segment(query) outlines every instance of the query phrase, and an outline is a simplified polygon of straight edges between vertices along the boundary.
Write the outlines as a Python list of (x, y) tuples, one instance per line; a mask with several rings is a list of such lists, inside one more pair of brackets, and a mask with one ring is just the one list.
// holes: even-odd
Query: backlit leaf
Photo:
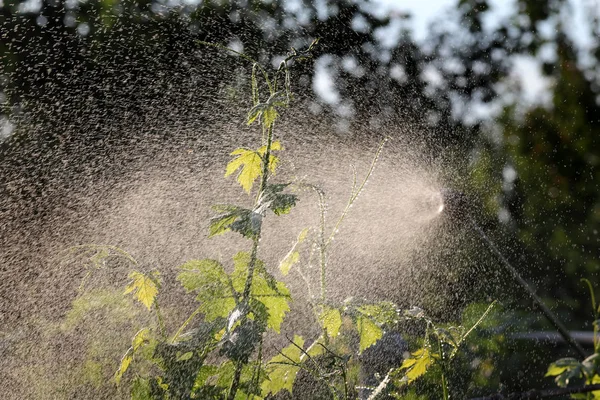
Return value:
[(357, 327), (359, 334), (360, 339), (359, 352), (362, 353), (366, 349), (374, 344), (383, 336), (383, 332), (381, 328), (374, 323), (371, 319), (361, 314), (357, 319)]
[(203, 260), (193, 260), (186, 263), (181, 267), (182, 271), (177, 278), (186, 290), (198, 293), (197, 300), (201, 302), (200, 311), (204, 314), (206, 321), (212, 321), (220, 317), (226, 318), (235, 307), (236, 304), (233, 292), (229, 282), (229, 278), (223, 267), (218, 261), (209, 259)]
[(149, 275), (136, 271), (134, 271), (129, 274), (129, 278), (133, 280), (128, 285), (124, 293), (125, 294), (133, 293), (134, 297), (143, 304), (150, 310), (158, 293), (159, 283), (158, 278), (160, 274), (156, 271)]
[(342, 323), (341, 313), (338, 309), (325, 306), (322, 313), (319, 316), (319, 320), (323, 327), (327, 332), (330, 337), (336, 337), (339, 333)]
[(279, 268), (281, 272), (284, 276), (288, 274), (292, 266), (298, 262), (300, 258), (300, 255), (298, 251), (291, 251), (291, 252), (287, 254), (285, 258), (280, 262)]
[(293, 343), (281, 350), (281, 354), (274, 356), (267, 365), (267, 370), (268, 378), (263, 383), (261, 387), (263, 396), (266, 396), (271, 393), (275, 394), (284, 389), (291, 393), (295, 378), (300, 368), (299, 367), (301, 360), (302, 351), (300, 350), (304, 344), (304, 339), (296, 334), (293, 339)]
[(422, 348), (413, 353), (412, 352), (412, 357), (405, 360), (399, 369), (408, 369), (402, 380), (402, 384), (403, 383), (409, 384), (418, 378), (426, 373), (428, 368), (433, 365), (435, 359), (428, 348)]
[(252, 210), (230, 205), (219, 205), (212, 207), (216, 210), (222, 213), (222, 214), (211, 219), (211, 223), (209, 229), (209, 237), (221, 234), (230, 230), (237, 232), (248, 238), (254, 238), (260, 230), (262, 222), (262, 215)]
[(121, 381), (123, 375), (127, 370), (131, 363), (133, 359), (133, 357), (131, 349), (122, 357), (120, 365), (115, 375), (115, 380), (117, 385), (119, 385)]
[(242, 148), (238, 148), (230, 154), (237, 156), (237, 157), (227, 164), (225, 176), (227, 177), (239, 169), (241, 169), (237, 177), (238, 183), (243, 187), (246, 192), (250, 193), (252, 187), (254, 182), (262, 173), (262, 157), (255, 151)]

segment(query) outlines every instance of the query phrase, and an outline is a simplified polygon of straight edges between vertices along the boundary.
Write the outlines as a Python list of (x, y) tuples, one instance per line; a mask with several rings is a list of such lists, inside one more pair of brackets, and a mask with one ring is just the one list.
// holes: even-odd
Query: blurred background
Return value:
[[(316, 121), (346, 143), (385, 135), (408, 135), (437, 166), (453, 170), (439, 175), (459, 176), (452, 180), (481, 203), (481, 224), (571, 330), (592, 331), (593, 314), (583, 277), (597, 284), (600, 273), (600, 8), (599, 0), (314, 0), (229, 1), (159, 0), (0, 0), (0, 247), (4, 247), (0, 268), (1, 302), (12, 305), (25, 282), (42, 273), (35, 269), (21, 270), (21, 283), (12, 281), (13, 266), (44, 246), (44, 236), (35, 232), (63, 215), (78, 219), (76, 187), (92, 190), (126, 171), (130, 176), (168, 147), (202, 146), (213, 135), (206, 127), (226, 124), (234, 109), (248, 107), (249, 67), (242, 61), (198, 44), (198, 40), (220, 43), (247, 54), (266, 65), (276, 66), (291, 47), (302, 49), (319, 37), (313, 59), (295, 67), (295, 92), (304, 128)], [(467, 382), (473, 395), (554, 385), (551, 379), (542, 377), (549, 362), (570, 351), (558, 342), (500, 342), (479, 347), (493, 355), (470, 364), (478, 377)], [(492, 258), (462, 243), (461, 259), (468, 258), (471, 264), (486, 265), (485, 271), (463, 279), (478, 279), (478, 291), (450, 304), (458, 309), (472, 302), (500, 298), (513, 313), (496, 324), (518, 326), (527, 331), (552, 330), (535, 312), (527, 298), (497, 284), (505, 279)], [(23, 314), (4, 312), (5, 326), (17, 326)], [(143, 155), (126, 156), (143, 141)], [(450, 319), (455, 315), (439, 308), (436, 317)], [(307, 144), (319, 133), (303, 130)], [(54, 236), (68, 235), (69, 227), (54, 230)], [(233, 122), (243, 125), (243, 112)], [(60, 208), (52, 201), (60, 196)], [(204, 133), (194, 135), (193, 126)]]

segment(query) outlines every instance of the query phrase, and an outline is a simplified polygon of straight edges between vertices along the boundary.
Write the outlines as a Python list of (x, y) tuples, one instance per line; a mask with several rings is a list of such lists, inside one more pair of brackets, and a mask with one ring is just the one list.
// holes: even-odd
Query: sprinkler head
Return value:
[(443, 212), (451, 218), (455, 219), (464, 218), (472, 207), (472, 203), (468, 200), (467, 196), (460, 192), (453, 189), (443, 188), (440, 192), (442, 199), (442, 204), (440, 207), (440, 212)]

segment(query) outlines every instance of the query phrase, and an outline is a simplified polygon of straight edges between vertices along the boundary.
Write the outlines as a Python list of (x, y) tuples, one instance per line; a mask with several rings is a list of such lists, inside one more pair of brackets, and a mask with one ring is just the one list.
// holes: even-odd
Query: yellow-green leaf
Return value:
[(126, 288), (124, 294), (133, 293), (135, 298), (143, 304), (150, 310), (158, 293), (158, 272), (153, 272), (151, 276), (142, 273), (137, 271), (134, 271), (129, 274), (129, 278), (133, 280), (131, 281)]
[(559, 375), (563, 372), (568, 369), (568, 367), (562, 366), (558, 366), (553, 363), (548, 367), (548, 370), (545, 375), (545, 377), (555, 376)]
[(264, 111), (262, 117), (263, 126), (268, 129), (274, 122), (277, 118), (278, 114), (275, 108), (273, 107), (267, 107)]
[(149, 341), (151, 337), (151, 333), (149, 328), (144, 328), (137, 332), (132, 341), (132, 351), (135, 353), (141, 346)]
[(120, 366), (115, 375), (115, 380), (117, 385), (119, 385), (123, 375), (127, 370), (131, 363), (133, 359), (133, 354), (132, 356), (131, 348), (123, 357), (121, 361)]
[(381, 328), (374, 323), (371, 319), (363, 315), (362, 315), (357, 318), (357, 328), (359, 333), (360, 341), (359, 349), (359, 353), (361, 353), (366, 349), (374, 344), (383, 336), (383, 332)]
[(238, 183), (243, 187), (245, 191), (249, 193), (255, 180), (262, 174), (262, 158), (256, 151), (240, 148), (230, 154), (238, 156), (227, 164), (225, 176), (226, 177), (241, 168), (237, 178)]
[[(339, 333), (342, 324), (342, 320), (341, 315), (339, 309), (327, 307), (325, 306), (322, 312), (319, 316), (319, 320), (323, 327), (327, 332), (330, 337), (336, 337)], [(361, 337), (362, 340), (362, 334)]]
[(413, 357), (406, 359), (401, 366), (400, 369), (408, 369), (403, 379), (403, 383), (409, 384), (418, 378), (426, 373), (428, 368), (434, 363), (435, 359), (428, 348), (422, 348), (411, 354)]
[(291, 393), (294, 381), (299, 370), (299, 365), (301, 361), (302, 351), (300, 350), (304, 344), (304, 339), (298, 335), (294, 335), (293, 343), (281, 350), (280, 354), (272, 358), (267, 365), (268, 378), (262, 383), (261, 387), (263, 396), (266, 396), (270, 393), (275, 394), (284, 389)]

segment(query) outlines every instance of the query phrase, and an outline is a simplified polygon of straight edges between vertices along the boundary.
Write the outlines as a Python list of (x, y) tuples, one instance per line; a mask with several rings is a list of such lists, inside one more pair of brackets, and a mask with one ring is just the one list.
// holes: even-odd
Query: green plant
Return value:
[[(190, 398), (224, 400), (259, 399), (275, 395), (284, 390), (293, 392), (298, 376), (302, 376), (321, 388), (326, 399), (357, 399), (361, 380), (361, 354), (379, 341), (387, 331), (395, 330), (403, 315), (396, 305), (388, 301), (372, 302), (352, 299), (336, 304), (329, 299), (327, 282), (331, 244), (352, 207), (370, 178), (384, 145), (382, 141), (364, 178), (359, 181), (355, 171), (353, 186), (346, 206), (328, 231), (325, 196), (321, 188), (305, 183), (272, 183), (279, 161), (277, 154), (284, 149), (274, 132), (274, 123), (292, 98), (289, 63), (308, 58), (316, 41), (303, 53), (293, 49), (272, 74), (248, 56), (215, 44), (203, 43), (227, 51), (252, 62), (251, 87), (253, 105), (247, 115), (248, 126), (257, 123), (261, 126), (260, 145), (254, 149), (238, 148), (230, 154), (235, 157), (226, 165), (225, 177), (236, 175), (237, 182), (252, 199), (251, 206), (224, 204), (213, 206), (217, 214), (210, 222), (209, 237), (234, 232), (249, 240), (249, 248), (235, 253), (229, 266), (213, 259), (191, 260), (181, 266), (177, 279), (186, 291), (195, 295), (199, 305), (172, 334), (158, 301), (161, 288), (161, 277), (158, 271), (145, 270), (132, 255), (114, 246), (79, 246), (71, 250), (71, 255), (83, 260), (88, 269), (79, 291), (84, 294), (86, 281), (95, 269), (103, 268), (109, 259), (117, 258), (133, 267), (124, 294), (130, 295), (152, 313), (154, 322), (138, 330), (113, 377), (119, 388), (129, 387), (132, 399), (173, 399)], [(264, 341), (266, 333), (280, 334), (283, 321), (290, 308), (291, 295), (285, 283), (276, 279), (259, 256), (263, 224), (269, 212), (278, 215), (289, 213), (299, 199), (290, 189), (294, 188), (312, 190), (317, 194), (320, 212), (318, 228), (303, 228), (291, 249), (280, 263), (279, 269), (283, 276), (293, 272), (304, 278), (311, 293), (312, 289), (307, 274), (314, 270), (318, 273), (319, 295), (310, 297), (310, 304), (321, 333), (316, 339), (308, 340), (298, 335), (288, 338), (289, 344), (267, 361), (265, 357)], [(444, 399), (448, 397), (445, 371), (464, 340), (489, 311), (467, 332), (461, 327), (443, 329), (436, 325), (421, 311), (414, 309), (404, 314), (427, 325), (423, 347), (402, 364), (389, 371), (376, 387), (366, 388), (370, 399), (377, 397), (391, 384), (401, 387), (413, 382), (432, 366), (440, 366)], [(266, 88), (269, 95), (261, 98), (260, 88)], [(305, 268), (316, 263), (319, 268)], [(309, 253), (303, 260), (302, 253)]]
[[(562, 388), (566, 388), (572, 381), (582, 380), (585, 385), (592, 385), (600, 383), (600, 338), (599, 334), (600, 312), (600, 306), (596, 302), (594, 288), (591, 282), (587, 279), (581, 279), (587, 286), (589, 290), (593, 314), (593, 335), (594, 353), (582, 360), (570, 357), (560, 359), (550, 364), (546, 373), (545, 377), (554, 377), (557, 385)], [(594, 399), (600, 399), (600, 390), (592, 392), (573, 394), (571, 398)]]

